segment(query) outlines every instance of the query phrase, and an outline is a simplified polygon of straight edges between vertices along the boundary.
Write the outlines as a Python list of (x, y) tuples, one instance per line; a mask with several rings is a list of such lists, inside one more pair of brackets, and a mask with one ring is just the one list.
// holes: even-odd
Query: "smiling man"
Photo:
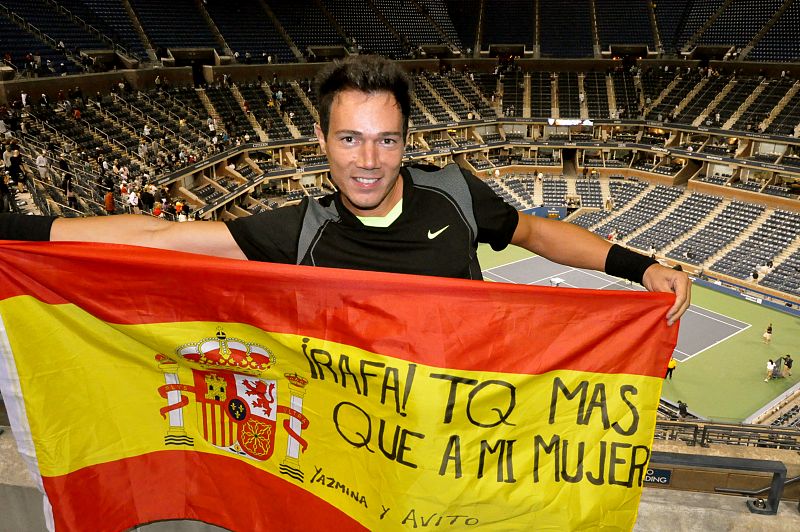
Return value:
[(142, 216), (124, 216), (70, 219), (0, 216), (0, 238), (113, 242), (194, 252), (239, 259), (475, 279), (482, 278), (477, 258), (478, 243), (488, 243), (497, 251), (513, 243), (554, 261), (574, 267), (597, 269), (644, 284), (648, 290), (676, 293), (676, 302), (667, 314), (668, 323), (674, 323), (689, 306), (690, 284), (686, 274), (659, 265), (649, 258), (617, 246), (575, 225), (521, 214), (495, 194), (484, 182), (454, 164), (441, 168), (402, 165), (411, 107), (410, 79), (396, 63), (377, 56), (355, 56), (327, 66), (317, 75), (320, 123), (314, 128), (330, 165), (330, 177), (339, 190), (317, 201), (307, 197), (300, 204), (226, 222), (179, 224)]

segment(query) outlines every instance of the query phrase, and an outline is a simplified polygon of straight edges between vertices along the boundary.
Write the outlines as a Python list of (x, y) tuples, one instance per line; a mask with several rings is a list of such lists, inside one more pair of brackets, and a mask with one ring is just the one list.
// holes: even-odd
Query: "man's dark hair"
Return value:
[(385, 91), (392, 94), (400, 107), (403, 118), (403, 135), (404, 141), (408, 128), (411, 104), (411, 80), (401, 67), (392, 61), (379, 56), (369, 55), (364, 56), (356, 55), (327, 65), (316, 75), (320, 128), (325, 136), (328, 132), (332, 104), (336, 95), (343, 90), (353, 89), (367, 93)]

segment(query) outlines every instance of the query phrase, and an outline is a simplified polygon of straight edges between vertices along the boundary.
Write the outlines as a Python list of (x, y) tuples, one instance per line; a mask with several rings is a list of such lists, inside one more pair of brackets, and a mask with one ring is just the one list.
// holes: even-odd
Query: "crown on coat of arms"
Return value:
[(177, 354), (186, 360), (200, 365), (203, 369), (229, 371), (251, 375), (259, 375), (271, 367), (275, 362), (275, 356), (270, 350), (263, 346), (253, 343), (246, 342), (238, 338), (228, 337), (222, 328), (218, 328), (215, 338), (205, 338), (196, 343), (186, 344), (176, 349)]
[(296, 373), (292, 374), (287, 373), (283, 374), (290, 383), (298, 388), (303, 388), (308, 384), (308, 380), (297, 374)]

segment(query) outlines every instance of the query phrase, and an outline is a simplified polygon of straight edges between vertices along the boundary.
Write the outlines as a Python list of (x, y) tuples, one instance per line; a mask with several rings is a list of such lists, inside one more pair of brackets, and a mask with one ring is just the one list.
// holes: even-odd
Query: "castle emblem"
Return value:
[[(166, 384), (159, 387), (158, 392), (168, 403), (159, 411), (169, 424), (164, 444), (194, 446), (194, 438), (186, 433), (184, 421), (184, 409), (191, 401), (182, 391), (194, 395), (198, 429), (203, 438), (217, 448), (258, 461), (267, 461), (273, 456), (279, 415), (287, 416), (282, 425), (289, 435), (286, 454), (280, 466), (282, 473), (302, 482), (303, 474), (299, 467), (299, 455), (308, 446), (301, 434), (308, 426), (308, 419), (301, 413), (307, 380), (295, 374), (285, 374), (290, 396), (289, 406), (279, 404), (279, 381), (265, 377), (276, 364), (275, 355), (266, 347), (229, 336), (220, 328), (215, 336), (180, 346), (175, 350), (175, 358), (160, 354), (156, 355), (159, 367), (164, 372)], [(192, 383), (180, 383), (178, 375), (178, 366), (191, 366)]]

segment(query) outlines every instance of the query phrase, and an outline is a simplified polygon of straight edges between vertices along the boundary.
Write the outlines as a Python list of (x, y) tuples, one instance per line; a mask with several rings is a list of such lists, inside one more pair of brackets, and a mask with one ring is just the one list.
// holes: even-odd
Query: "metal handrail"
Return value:
[[(734, 488), (724, 488), (716, 487), (714, 488), (715, 492), (737, 494), (749, 496), (754, 496), (769, 492), (772, 489), (771, 485), (760, 489), (749, 490)], [(800, 475), (791, 478), (784, 481), (784, 487), (800, 481)]]

